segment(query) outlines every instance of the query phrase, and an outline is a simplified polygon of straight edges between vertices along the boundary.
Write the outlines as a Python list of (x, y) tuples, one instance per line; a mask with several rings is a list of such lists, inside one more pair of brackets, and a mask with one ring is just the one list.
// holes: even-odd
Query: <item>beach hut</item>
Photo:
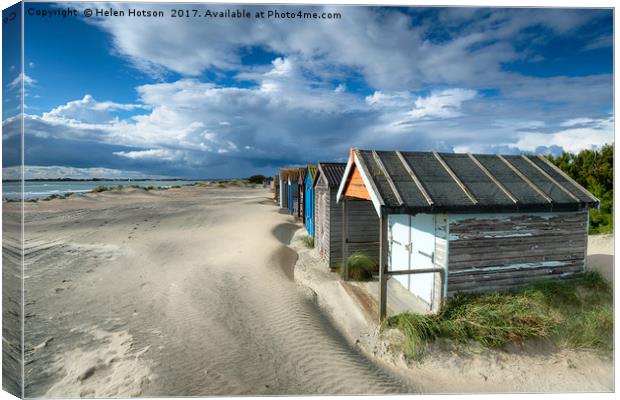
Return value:
[(274, 198), (277, 203), (280, 204), (280, 182), (279, 175), (275, 175), (273, 179), (272, 184), (271, 186), (274, 192)]
[[(484, 292), (505, 290), (522, 286), (539, 279), (561, 279), (586, 270), (589, 208), (598, 207), (599, 200), (542, 156), (522, 155), (480, 155), (428, 152), (377, 151), (353, 149), (336, 196), (344, 209), (351, 200), (366, 202), (373, 205), (380, 229), (380, 318), (386, 314), (386, 290), (388, 277), (399, 281), (404, 288), (426, 304), (431, 311), (438, 311), (444, 300), (458, 292)], [(357, 219), (356, 215), (344, 212), (343, 252), (347, 255), (347, 226)]]
[(305, 181), (307, 170), (307, 168), (300, 168), (298, 175), (298, 190), (297, 203), (298, 201), (296, 217), (300, 219), (301, 221), (305, 223)]
[[(315, 210), (314, 243), (320, 255), (332, 270), (342, 264), (342, 254), (343, 220), (342, 207), (338, 206), (336, 199), (337, 191), (347, 164), (341, 163), (319, 163), (314, 181), (315, 201)], [(378, 219), (371, 204), (365, 201), (350, 202), (351, 212), (359, 218), (350, 233), (349, 244), (351, 251), (359, 250), (378, 263), (379, 250), (378, 246), (379, 236), (379, 228)]]
[(314, 212), (315, 208), (314, 203), (315, 202), (313, 182), (317, 172), (317, 167), (313, 165), (309, 165), (306, 170), (304, 181), (304, 224), (306, 228), (308, 235), (314, 237)]
[(280, 203), (279, 201), (280, 208), (285, 209), (289, 209), (289, 175), (292, 168), (281, 168), (279, 175), (279, 195)]
[(291, 215), (296, 216), (298, 211), (298, 197), (299, 193), (298, 188), (299, 185), (298, 180), (299, 169), (295, 168), (290, 170), (288, 174), (288, 210)]

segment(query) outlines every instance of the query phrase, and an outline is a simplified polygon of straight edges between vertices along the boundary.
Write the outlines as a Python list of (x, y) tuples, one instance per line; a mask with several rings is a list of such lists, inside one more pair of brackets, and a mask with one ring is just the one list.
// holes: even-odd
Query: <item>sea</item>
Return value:
[[(191, 185), (198, 181), (161, 180), (135, 181), (111, 181), (100, 180), (96, 181), (24, 181), (24, 197), (26, 200), (37, 199), (42, 199), (54, 195), (63, 195), (69, 193), (73, 193), (77, 194), (90, 192), (98, 186), (150, 186), (166, 188), (166, 187)], [(2, 199), (16, 199), (20, 198), (21, 182), (2, 182)]]

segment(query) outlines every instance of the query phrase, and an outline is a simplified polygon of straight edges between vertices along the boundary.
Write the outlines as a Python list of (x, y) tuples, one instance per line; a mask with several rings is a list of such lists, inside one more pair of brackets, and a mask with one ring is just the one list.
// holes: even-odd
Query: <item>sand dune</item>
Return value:
[(414, 392), (415, 388), (376, 365), (352, 348), (317, 307), (313, 294), (291, 280), (297, 253), (287, 246), (298, 227), (290, 216), (277, 212), (266, 189), (187, 187), (162, 191), (123, 190), (27, 204), (26, 221), (26, 382), (26, 396), (91, 396), (285, 394), (388, 393)]

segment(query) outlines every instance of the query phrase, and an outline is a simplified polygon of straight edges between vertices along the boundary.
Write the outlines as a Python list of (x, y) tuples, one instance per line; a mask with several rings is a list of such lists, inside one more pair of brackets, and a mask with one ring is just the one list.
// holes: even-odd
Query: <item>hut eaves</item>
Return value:
[(341, 182), (347, 164), (343, 163), (332, 163), (320, 162), (317, 166), (318, 170), (314, 177), (313, 181), (313, 185), (316, 185), (316, 181), (321, 174), (325, 177), (327, 181), (330, 188), (338, 188)]
[(352, 171), (357, 168), (379, 216), (383, 207), (391, 213), (476, 212), (557, 211), (570, 211), (599, 206), (599, 200), (589, 192), (548, 161), (544, 156), (520, 155), (480, 155), (449, 153), (382, 151), (353, 149), (339, 185), (337, 199), (341, 199)]

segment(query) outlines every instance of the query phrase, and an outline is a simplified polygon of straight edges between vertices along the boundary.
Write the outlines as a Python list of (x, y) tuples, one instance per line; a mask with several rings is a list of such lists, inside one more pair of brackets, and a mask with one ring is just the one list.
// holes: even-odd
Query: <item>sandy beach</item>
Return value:
[[(512, 344), (500, 349), (488, 349), (476, 343), (460, 346), (448, 341), (439, 341), (430, 345), (426, 354), (421, 360), (405, 360), (402, 350), (404, 337), (400, 331), (392, 328), (382, 332), (377, 327), (378, 319), (377, 296), (378, 290), (376, 282), (342, 282), (335, 273), (328, 271), (315, 249), (309, 249), (303, 243), (304, 230), (300, 229), (295, 234), (291, 246), (298, 254), (298, 260), (295, 266), (295, 279), (315, 291), (320, 307), (359, 350), (414, 385), (420, 393), (447, 394), (470, 393), (555, 393), (578, 392), (612, 392), (614, 388), (614, 373), (613, 354), (604, 354), (591, 350), (560, 347), (541, 340), (534, 340), (521, 344)], [(606, 279), (613, 278), (613, 235), (590, 235), (588, 247), (588, 268), (600, 272)]]
[[(324, 315), (315, 302), (313, 293), (293, 281), (293, 267), (298, 255), (286, 245), (299, 227), (290, 216), (280, 213), (267, 189), (186, 187), (178, 189), (147, 191), (135, 188), (26, 204), (25, 331), (25, 396), (75, 397), (270, 394), (414, 393), (417, 388), (374, 363), (355, 349)], [(4, 204), (10, 210), (14, 203)]]
[[(353, 285), (343, 286), (302, 242), (303, 226), (277, 208), (268, 189), (214, 186), (161, 190), (123, 189), (26, 204), (25, 247), (25, 396), (30, 397), (126, 397), (130, 396), (433, 393), (607, 391), (613, 388), (611, 359), (569, 350), (553, 351), (546, 347), (517, 348), (502, 352), (482, 351), (462, 355), (438, 346), (422, 363), (408, 365), (389, 347), (393, 338), (377, 333), (374, 310), (370, 316)], [(591, 266), (611, 276), (611, 236), (591, 238), (589, 249)], [(5, 224), (4, 263), (12, 266), (11, 239), (17, 225)], [(4, 220), (18, 215), (18, 203), (5, 203)], [(18, 352), (6, 353), (5, 366), (18, 366)], [(5, 292), (8, 273), (16, 279), (18, 271), (5, 268)], [(3, 333), (9, 342), (19, 343), (8, 331)], [(16, 320), (18, 308), (5, 307)], [(18, 387), (20, 382), (7, 380), (8, 384)], [(4, 301), (17, 304), (13, 295)]]

